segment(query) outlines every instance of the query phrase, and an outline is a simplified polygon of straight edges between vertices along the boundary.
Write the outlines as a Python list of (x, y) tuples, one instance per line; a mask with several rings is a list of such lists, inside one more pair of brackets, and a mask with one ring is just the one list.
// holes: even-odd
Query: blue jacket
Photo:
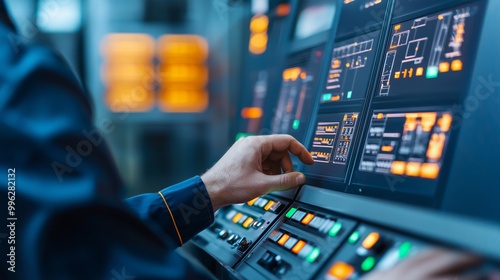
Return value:
[(114, 126), (111, 121), (104, 127), (98, 129), (93, 126), (90, 96), (85, 92), (64, 61), (57, 55), (42, 46), (28, 44), (26, 39), (17, 34), (6, 12), (4, 3), (0, 0), (0, 182), (1, 187), (0, 200), (0, 252), (1, 266), (0, 279), (200, 279), (204, 278), (173, 250), (213, 222), (213, 209), (205, 186), (200, 177), (195, 177), (155, 193), (142, 195), (122, 201), (122, 183), (103, 138), (104, 130)]

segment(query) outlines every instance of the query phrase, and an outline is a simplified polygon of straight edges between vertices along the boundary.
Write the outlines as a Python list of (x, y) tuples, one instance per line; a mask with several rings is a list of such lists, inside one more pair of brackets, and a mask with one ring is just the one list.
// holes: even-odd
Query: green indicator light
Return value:
[(361, 265), (361, 269), (365, 272), (367, 272), (371, 270), (375, 265), (375, 261), (376, 262), (374, 257), (370, 256), (365, 259)]
[(352, 93), (354, 92), (350, 91), (347, 93), (347, 98), (350, 99), (352, 98)]
[(323, 94), (323, 101), (330, 101), (332, 96), (332, 94)]
[(300, 120), (294, 120), (293, 124), (293, 128), (294, 130), (298, 130), (300, 125)]
[(426, 74), (426, 78), (429, 79), (434, 79), (438, 77), (439, 69), (438, 67), (428, 67)]
[(290, 218), (294, 215), (297, 210), (297, 208), (292, 208), (287, 212), (286, 217), (286, 218)]
[(252, 134), (244, 133), (238, 133), (236, 136), (236, 141), (241, 140), (239, 139), (245, 138), (251, 136), (252, 136)]
[(412, 246), (410, 242), (405, 242), (400, 246), (399, 251), (399, 258), (402, 259), (403, 259), (409, 256), (411, 249)]
[(360, 236), (359, 232), (357, 231), (356, 231), (352, 233), (348, 240), (350, 242), (348, 243), (354, 244), (359, 240)]
[(331, 229), (330, 228), (329, 234), (332, 238), (333, 237), (337, 236), (340, 231), (341, 231), (342, 227), (342, 223), (338, 222), (337, 221)]
[(318, 248), (314, 248), (308, 256), (307, 255), (306, 261), (307, 261), (311, 263), (312, 263), (319, 257), (320, 253), (320, 249)]

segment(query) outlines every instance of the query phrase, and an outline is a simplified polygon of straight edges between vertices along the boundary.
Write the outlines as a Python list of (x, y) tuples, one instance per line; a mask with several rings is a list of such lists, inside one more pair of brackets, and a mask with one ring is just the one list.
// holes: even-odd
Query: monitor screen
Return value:
[(365, 99), (367, 92), (379, 40), (380, 31), (376, 31), (341, 42), (335, 43), (328, 76), (320, 101), (321, 104), (336, 102), (340, 102)]
[(342, 8), (336, 36), (337, 38), (346, 37), (352, 37), (356, 34), (365, 34), (381, 28), (385, 18), (388, 0), (343, 0)]
[(435, 193), (437, 184), (440, 177), (446, 149), (449, 142), (453, 118), (451, 110), (443, 109), (426, 111), (422, 110), (375, 110), (371, 116), (367, 135), (362, 147), (361, 159), (352, 183), (383, 189), (397, 193), (413, 194), (432, 197)]
[(307, 166), (305, 172), (317, 178), (335, 178), (342, 180), (345, 178), (347, 169), (347, 162), (353, 150), (353, 141), (354, 136), (357, 131), (359, 123), (359, 112), (351, 112), (347, 113), (340, 113), (322, 114), (318, 115), (317, 121), (314, 127), (314, 133), (310, 152), (315, 162), (313, 166)]
[(300, 1), (299, 13), (297, 19), (294, 34), (294, 40), (302, 40), (325, 31), (329, 30), (332, 26), (335, 13), (335, 1), (327, 0), (309, 0), (307, 1)]
[(324, 45), (293, 56), (289, 60), (288, 67), (283, 71), (281, 88), (277, 105), (273, 112), (273, 116), (271, 124), (271, 130), (273, 134), (290, 134), (303, 143), (308, 127), (309, 120), (313, 108), (315, 97), (315, 91), (317, 83), (317, 77), (322, 59)]
[(396, 24), (392, 26), (390, 41), (387, 46), (383, 65), (383, 69), (380, 79), (381, 85), (376, 94), (380, 97), (391, 96), (401, 96), (412, 97), (426, 95), (438, 97), (447, 94), (455, 95), (463, 89), (468, 79), (466, 70), (471, 67), (472, 60), (471, 55), (475, 43), (480, 21), (479, 11), (477, 3), (463, 6)]

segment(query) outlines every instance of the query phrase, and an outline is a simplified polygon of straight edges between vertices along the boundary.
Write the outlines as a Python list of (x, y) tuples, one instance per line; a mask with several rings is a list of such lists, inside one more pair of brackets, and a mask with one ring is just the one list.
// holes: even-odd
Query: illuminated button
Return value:
[(318, 258), (320, 254), (320, 249), (316, 247), (309, 253), (310, 254), (306, 257), (306, 261), (310, 263), (312, 263)]
[(247, 203), (249, 206), (253, 206), (255, 202), (260, 198), (258, 197), (252, 200), (247, 202)]
[(426, 74), (426, 78), (429, 79), (434, 79), (438, 77), (439, 69), (438, 67), (432, 66), (433, 67), (428, 67)]
[(300, 120), (294, 120), (292, 127), (294, 130), (298, 130), (300, 126)]
[(250, 217), (248, 218), (243, 222), (242, 226), (245, 228), (249, 228), (250, 226), (254, 221), (254, 219)]
[(243, 214), (242, 213), (238, 213), (232, 218), (232, 222), (235, 223), (237, 223), (243, 216)]
[(352, 233), (348, 240), (349, 243), (354, 244), (360, 239), (360, 233), (357, 231), (356, 231)]
[(262, 220), (258, 220), (260, 221), (256, 221), (252, 226), (252, 227), (257, 228), (261, 227), (264, 223), (266, 221)]
[(342, 229), (342, 223), (338, 222), (336, 222), (333, 226), (329, 231), (329, 233), (328, 231), (329, 236), (334, 237), (338, 235)]
[(450, 63), (448, 62), (441, 62), (439, 65), (439, 72), (444, 73), (449, 72), (450, 68)]
[(349, 264), (342, 262), (336, 262), (330, 269), (328, 273), (328, 276), (330, 276), (340, 280), (349, 279), (351, 276), (355, 271), (354, 267)]
[(324, 101), (326, 102), (331, 100), (332, 96), (332, 94), (323, 94), (323, 101)]
[(420, 68), (417, 68), (416, 72), (416, 76), (422, 76), (424, 72), (424, 68), (422, 67), (418, 67)]
[(301, 250), (303, 249), (306, 244), (306, 242), (302, 240), (298, 241), (292, 249), (292, 252), (298, 255)]
[(375, 265), (375, 258), (371, 256), (369, 256), (363, 261), (361, 265), (361, 269), (365, 272), (367, 272), (371, 270)]
[(269, 200), (265, 199), (261, 198), (263, 199), (259, 199), (261, 200), (257, 201), (256, 206), (260, 207), (261, 208), (262, 208), (267, 204)]
[(404, 175), (406, 170), (406, 162), (398, 161), (393, 161), (391, 167), (391, 173), (397, 175)]
[(311, 222), (310, 222), (308, 226), (313, 228), (315, 229), (319, 229), (321, 225), (325, 222), (325, 219), (317, 216), (316, 217), (315, 216)]
[(305, 258), (309, 255), (314, 248), (314, 247), (308, 244), (305, 244), (305, 245), (302, 250), (298, 253), (298, 256), (304, 259)]
[(347, 95), (347, 99), (351, 99), (352, 98), (352, 94), (353, 92), (352, 91), (348, 91)]
[(406, 166), (406, 175), (409, 176), (416, 177), (420, 175), (421, 165), (421, 163), (415, 162), (408, 162)]
[(284, 245), (286, 241), (290, 238), (290, 236), (286, 234), (282, 234), (284, 235), (279, 239), (277, 243), (282, 246)]
[(274, 242), (277, 242), (283, 235), (283, 233), (278, 231), (274, 231), (269, 235), (268, 239)]
[(291, 218), (297, 210), (297, 208), (291, 208), (287, 213), (285, 216), (287, 217), (285, 218)]
[(404, 242), (399, 248), (399, 259), (403, 259), (408, 257), (410, 253), (412, 245), (410, 242)]
[(281, 202), (277, 201), (279, 202), (276, 202), (271, 206), (269, 210), (274, 212), (278, 210), (278, 209), (281, 205)]
[(264, 209), (264, 210), (268, 211), (275, 202), (271, 200), (263, 207)]
[(332, 227), (333, 226), (335, 222), (331, 220), (326, 220), (323, 224), (319, 229), (319, 231), (326, 234)]
[(379, 240), (380, 238), (380, 234), (376, 232), (372, 232), (366, 237), (362, 243), (362, 246), (367, 249), (372, 249)]
[(228, 220), (232, 220), (232, 219), (238, 212), (234, 210), (229, 211), (226, 215), (226, 219)]
[(420, 177), (428, 179), (436, 179), (439, 175), (440, 168), (438, 164), (432, 163), (426, 163), (424, 164), (423, 164), (421, 169), (421, 173)]
[(291, 237), (287, 240), (287, 242), (282, 246), (288, 250), (291, 250), (298, 241), (298, 239)]
[(301, 223), (305, 225), (308, 225), (315, 216), (313, 214), (309, 213), (302, 219)]
[(460, 71), (463, 69), (463, 64), (461, 60), (453, 60), (451, 66), (451, 70), (455, 72)]
[(294, 220), (298, 222), (299, 222), (303, 219), (306, 214), (306, 212), (298, 210), (298, 212), (297, 210), (293, 216), (292, 215), (292, 220)]
[(247, 215), (243, 215), (238, 221), (238, 222), (236, 223), (241, 224), (249, 217)]

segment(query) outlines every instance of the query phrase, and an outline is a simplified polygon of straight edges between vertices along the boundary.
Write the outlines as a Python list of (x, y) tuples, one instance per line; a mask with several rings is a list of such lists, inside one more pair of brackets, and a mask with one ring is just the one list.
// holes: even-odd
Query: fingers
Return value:
[(265, 158), (273, 152), (278, 152), (289, 151), (300, 159), (303, 163), (308, 164), (313, 164), (314, 162), (312, 157), (305, 147), (293, 137), (289, 135), (272, 135), (270, 136), (256, 136), (260, 141), (263, 157)]
[(445, 275), (456, 274), (479, 263), (480, 259), (472, 255), (458, 252), (454, 252), (443, 249), (429, 249), (412, 258), (405, 260), (394, 268), (395, 273), (405, 273), (409, 278), (407, 279), (433, 278), (440, 277)]
[(298, 187), (305, 184), (306, 179), (303, 173), (297, 172), (291, 172), (287, 173), (278, 175), (268, 175), (262, 174), (263, 177), (258, 181), (262, 182), (267, 192), (279, 190), (285, 190)]
[(270, 161), (274, 163), (278, 166), (279, 170), (279, 172), (274, 174), (281, 174), (281, 169), (285, 173), (293, 172), (294, 170), (292, 161), (290, 155), (288, 151), (283, 151), (285, 152), (272, 152), (268, 157), (266, 161)]

